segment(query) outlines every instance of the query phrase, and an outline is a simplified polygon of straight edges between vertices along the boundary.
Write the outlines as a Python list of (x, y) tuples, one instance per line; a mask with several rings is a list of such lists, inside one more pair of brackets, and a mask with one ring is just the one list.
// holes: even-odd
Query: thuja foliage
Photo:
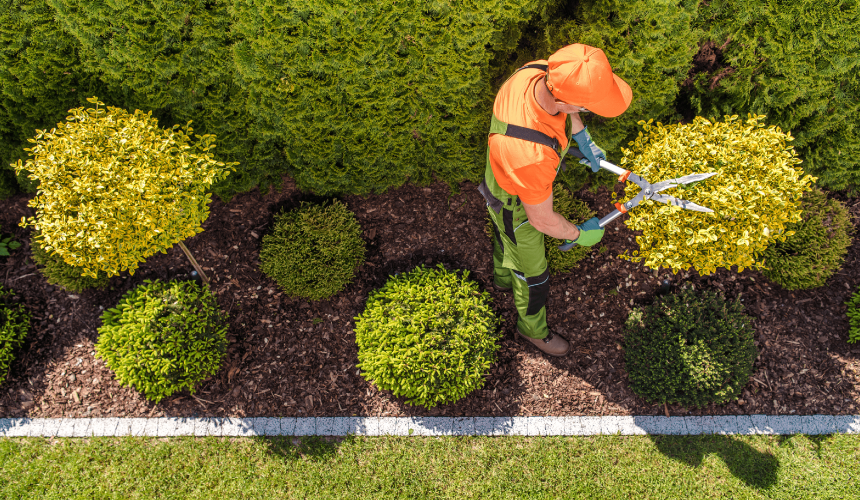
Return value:
[(76, 40), (61, 29), (54, 19), (55, 12), (42, 0), (7, 0), (0, 3), (0, 199), (8, 197), (20, 188), (27, 192), (35, 192), (36, 184), (23, 173), (16, 177), (10, 164), (27, 156), (23, 149), (36, 129), (51, 127), (65, 116), (68, 109), (82, 104), (87, 95), (107, 95), (103, 86), (96, 76), (89, 73), (79, 57), (79, 48)]
[(686, 407), (699, 407), (712, 403), (720, 404), (737, 399), (743, 387), (748, 383), (757, 354), (750, 319), (745, 313), (739, 299), (732, 302), (713, 292), (685, 289), (676, 294), (656, 299), (653, 305), (631, 311), (625, 326), (625, 361), (632, 391), (653, 403), (676, 403)]
[[(548, 236), (544, 236), (545, 253), (550, 274), (554, 275), (569, 272), (591, 251), (591, 247), (578, 246), (566, 252), (562, 252), (557, 247), (564, 242)], [(586, 204), (577, 198), (560, 184), (556, 182), (553, 186), (553, 210), (561, 215), (573, 224), (579, 224), (594, 216), (594, 212), (590, 210)], [(488, 215), (486, 219), (485, 233), (491, 240), (495, 238), (492, 226), (493, 222)]]
[(364, 378), (383, 390), (390, 390), (396, 396), (405, 397), (408, 404), (430, 407), (456, 402), (483, 385), (485, 375), (496, 359), (499, 319), (493, 314), (488, 293), (479, 291), (478, 284), (468, 279), (468, 271), (461, 274), (447, 270), (440, 265), (430, 269), (419, 266), (410, 272), (392, 277), (382, 288), (370, 294), (364, 312), (357, 317), (355, 330), (358, 349), (358, 365)]
[[(713, 213), (698, 212), (648, 200), (632, 211), (626, 224), (630, 229), (643, 232), (636, 239), (640, 249), (620, 256), (652, 268), (667, 267), (675, 271), (692, 267), (702, 274), (712, 274), (717, 268), (737, 266), (738, 270), (762, 265), (761, 252), (769, 245), (794, 234), (785, 225), (801, 220), (801, 196), (814, 180), (795, 165), (801, 162), (788, 142), (793, 138), (774, 126), (766, 127), (761, 116), (750, 116), (746, 121), (732, 115), (717, 123), (698, 117), (690, 124), (663, 125), (641, 122), (644, 130), (625, 152), (621, 165), (653, 183), (693, 173), (718, 172), (716, 176), (695, 184), (666, 190), (661, 192), (713, 209)], [(639, 193), (638, 186), (628, 182), (623, 202)]]
[(216, 161), (211, 151), (215, 146), (214, 136), (204, 135), (192, 140), (190, 123), (184, 127), (161, 128), (151, 114), (136, 111), (132, 114), (119, 108), (106, 107), (95, 98), (88, 98), (95, 107), (71, 109), (66, 121), (51, 130), (39, 130), (28, 151), (32, 157), (24, 164), (19, 160), (16, 170), (29, 170), (40, 183), (39, 194), (28, 204), (36, 210), (35, 218), (26, 219), (21, 224), (35, 227), (40, 234), (44, 250), (60, 256), (67, 264), (84, 269), (85, 275), (96, 278), (99, 270), (111, 276), (127, 269), (131, 274), (144, 259), (202, 231), (201, 223), (208, 217), (209, 187), (226, 176), (233, 164)]
[(802, 217), (800, 221), (788, 223), (786, 229), (795, 233), (782, 242), (774, 243), (767, 248), (762, 255), (764, 266), (762, 273), (770, 280), (789, 290), (805, 289), (823, 286), (827, 280), (842, 267), (848, 249), (851, 244), (851, 236), (854, 229), (850, 214), (843, 203), (829, 198), (817, 188), (804, 193), (801, 205)]
[(192, 281), (173, 281), (168, 283), (146, 280), (143, 284), (126, 293), (115, 308), (107, 309), (101, 316), (103, 325), (98, 329), (99, 337), (95, 347), (96, 357), (105, 361), (122, 385), (134, 387), (148, 399), (157, 403), (178, 391), (187, 390), (193, 393), (197, 384), (218, 371), (226, 351), (226, 314), (220, 311), (214, 297), (207, 287), (201, 287)]
[(860, 188), (860, 80), (857, 76), (860, 71), (860, 37), (860, 9), (855, 1), (829, 0), (715, 0), (702, 4), (698, 21), (710, 40), (723, 47), (723, 63), (708, 72), (699, 73), (695, 83), (697, 91), (690, 100), (695, 113), (707, 116), (741, 113), (766, 114), (770, 122), (790, 131), (796, 138), (795, 145), (808, 173), (818, 176), (819, 185), (833, 189)]
[(323, 194), (343, 192), (360, 193), (384, 190), (407, 181), (428, 182), (432, 172), (451, 183), (466, 179), (477, 180), (482, 174), (492, 95), (488, 74), (493, 51), (509, 48), (518, 39), (517, 26), (544, 3), (538, 0), (434, 1), (420, 3), (384, 0), (374, 2), (295, 0), (251, 0), (232, 4), (237, 41), (232, 47), (240, 81), (249, 91), (248, 107), (252, 114), (259, 117), (266, 136), (281, 142), (301, 188)]
[(104, 271), (98, 271), (96, 278), (84, 275), (85, 269), (67, 264), (62, 258), (55, 254), (44, 250), (42, 242), (37, 232), (31, 239), (31, 251), (34, 262), (38, 265), (38, 269), (45, 277), (50, 284), (59, 286), (71, 292), (79, 292), (89, 289), (106, 287), (110, 279)]
[(287, 212), (282, 212), (276, 216), (272, 232), (264, 236), (260, 252), (261, 271), (277, 282), (281, 289), (289, 296), (317, 300), (330, 297), (342, 290), (352, 279), (358, 266), (364, 262), (365, 246), (361, 236), (361, 229), (353, 214), (344, 204), (336, 200), (330, 203), (318, 204), (302, 203), (300, 207)]
[(262, 137), (256, 126), (256, 117), (246, 108), (247, 92), (235, 81), (231, 47), (237, 40), (231, 27), (230, 2), (193, 0), (155, 0), (107, 2), (96, 0), (46, 0), (55, 8), (57, 22), (79, 42), (82, 61), (107, 84), (127, 95), (129, 99), (124, 107), (151, 110), (164, 123), (185, 123), (193, 120), (197, 133), (217, 135), (219, 158), (225, 161), (240, 161), (242, 166), (212, 188), (223, 197), (249, 189), (258, 183), (267, 184), (279, 177), (284, 169), (277, 146)]
[(13, 292), (0, 286), (0, 385), (5, 381), (11, 364), (14, 359), (14, 351), (23, 344), (30, 327), (30, 315), (22, 304), (15, 302)]
[[(630, 85), (633, 92), (633, 100), (627, 111), (618, 117), (609, 119), (587, 114), (581, 116), (598, 144), (607, 151), (611, 162), (621, 157), (620, 147), (635, 138), (639, 129), (636, 123), (645, 116), (668, 123), (679, 116), (674, 107), (680, 84), (687, 76), (701, 31), (693, 28), (699, 2), (688, 0), (637, 0), (622, 2), (615, 0), (563, 0), (549, 4), (544, 14), (532, 17), (519, 46), (511, 57), (500, 58), (500, 79), (504, 79), (518, 67), (532, 60), (544, 59), (565, 45), (582, 43), (601, 48), (605, 52), (614, 71)], [(569, 160), (570, 168), (558, 177), (575, 190), (587, 182), (598, 185), (612, 185), (617, 177), (603, 171), (595, 177), (589, 169)]]
[(858, 290), (846, 304), (848, 306), (847, 313), (850, 325), (849, 330), (849, 343), (854, 343), (860, 340), (860, 287)]

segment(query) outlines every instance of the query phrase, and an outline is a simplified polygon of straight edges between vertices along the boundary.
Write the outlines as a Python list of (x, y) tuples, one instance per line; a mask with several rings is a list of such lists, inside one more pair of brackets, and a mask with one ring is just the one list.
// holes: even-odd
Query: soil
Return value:
[[(847, 342), (846, 303), (860, 276), (860, 238), (855, 239), (842, 270), (819, 289), (792, 292), (781, 289), (756, 272), (723, 270), (705, 278), (694, 273), (653, 272), (616, 256), (635, 245), (633, 233), (617, 220), (607, 231), (603, 243), (572, 272), (553, 277), (547, 315), (550, 327), (573, 342), (570, 355), (555, 359), (512, 337), (516, 314), (510, 294), (492, 290), (491, 242), (484, 233), (485, 205), (474, 184), (464, 183), (454, 195), (443, 182), (424, 187), (408, 185), (376, 196), (344, 198), (364, 229), (368, 255), (352, 284), (331, 299), (312, 303), (287, 297), (259, 270), (258, 247), (276, 212), (312, 198), (299, 192), (289, 178), (278, 191), (244, 193), (228, 203), (213, 201), (204, 232), (185, 242), (208, 274), (221, 307), (230, 314), (229, 350), (220, 372), (200, 385), (194, 395), (184, 392), (152, 405), (133, 389), (120, 386), (104, 363), (93, 356), (102, 309), (112, 307), (122, 294), (145, 279), (168, 279), (187, 274), (192, 268), (178, 247), (150, 258), (133, 276), (112, 277), (109, 289), (73, 294), (48, 284), (32, 263), (29, 251), (29, 230), (16, 226), (21, 217), (33, 214), (24, 195), (0, 202), (0, 225), (25, 245), (0, 264), (3, 285), (16, 291), (33, 315), (33, 327), (0, 389), (0, 417), (269, 416), (397, 416), (604, 415), (857, 414), (860, 392), (860, 350)], [(498, 363), (490, 370), (484, 387), (455, 404), (427, 410), (411, 406), (366, 382), (356, 371), (357, 351), (352, 327), (370, 291), (382, 285), (390, 274), (437, 263), (467, 270), (492, 295), (494, 306), (505, 320)], [(629, 390), (622, 348), (622, 326), (631, 308), (652, 302), (665, 279), (674, 287), (684, 284), (722, 291), (731, 299), (740, 296), (754, 322), (759, 353), (751, 379), (738, 402), (694, 409), (650, 404)], [(577, 193), (600, 215), (612, 210), (609, 191)], [(860, 220), (860, 200), (847, 200), (856, 222)]]

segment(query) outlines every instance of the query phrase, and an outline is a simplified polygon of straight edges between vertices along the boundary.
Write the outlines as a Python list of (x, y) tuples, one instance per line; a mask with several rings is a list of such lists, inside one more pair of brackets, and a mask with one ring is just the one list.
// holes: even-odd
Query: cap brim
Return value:
[(617, 75), (613, 74), (613, 86), (605, 93), (605, 97), (599, 101), (591, 103), (586, 109), (598, 115), (609, 118), (616, 117), (623, 113), (629, 106), (632, 101), (632, 91), (629, 85)]

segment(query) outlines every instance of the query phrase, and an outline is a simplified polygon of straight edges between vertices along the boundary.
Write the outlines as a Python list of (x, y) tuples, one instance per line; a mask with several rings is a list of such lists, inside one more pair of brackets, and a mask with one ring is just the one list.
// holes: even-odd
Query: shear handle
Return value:
[[(600, 219), (598, 223), (601, 228), (604, 227), (614, 220), (622, 215), (622, 212), (616, 209), (604, 217)], [(573, 241), (569, 243), (563, 243), (557, 247), (560, 249), (558, 250), (565, 251), (569, 250), (579, 245)]]
[[(605, 169), (620, 176), (625, 176), (629, 174), (629, 171), (613, 164), (605, 160), (600, 160), (600, 167)], [(579, 159), (584, 159), (585, 156), (578, 148), (571, 146), (568, 151), (568, 153)]]

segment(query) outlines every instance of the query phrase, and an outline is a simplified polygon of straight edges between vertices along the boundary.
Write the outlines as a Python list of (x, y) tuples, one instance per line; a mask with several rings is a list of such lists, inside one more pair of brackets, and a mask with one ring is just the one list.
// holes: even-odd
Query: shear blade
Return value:
[(709, 173), (699, 173), (686, 175), (681, 177), (662, 181), (652, 185), (651, 188), (654, 193), (674, 187), (704, 180), (717, 174), (717, 172), (711, 172)]
[(672, 196), (659, 194), (656, 194), (649, 199), (690, 210), (711, 213), (714, 211), (708, 208), (707, 208), (686, 200), (676, 198)]

